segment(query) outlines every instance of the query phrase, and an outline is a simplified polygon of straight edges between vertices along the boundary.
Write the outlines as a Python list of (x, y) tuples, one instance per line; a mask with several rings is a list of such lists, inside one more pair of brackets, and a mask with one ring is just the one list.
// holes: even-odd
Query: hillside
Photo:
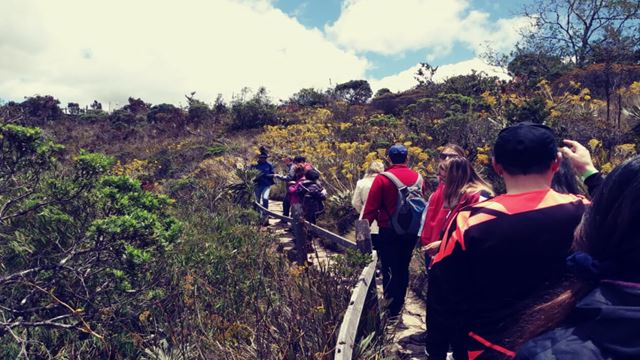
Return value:
[[(33, 358), (161, 358), (161, 354), (175, 358), (327, 358), (332, 354), (337, 329), (349, 299), (350, 287), (364, 261), (353, 254), (344, 254), (333, 268), (299, 268), (274, 250), (275, 238), (270, 232), (259, 230), (257, 213), (251, 208), (254, 171), (247, 170), (262, 146), (267, 147), (279, 171), (285, 171), (279, 161), (282, 156), (305, 155), (321, 173), (330, 197), (319, 224), (343, 235), (351, 230), (357, 215), (350, 205), (351, 191), (372, 160), (383, 159), (388, 146), (401, 142), (409, 148), (410, 164), (434, 183), (439, 147), (449, 142), (460, 144), (478, 169), (498, 190), (503, 187), (490, 166), (490, 147), (501, 128), (518, 121), (534, 121), (552, 126), (560, 137), (587, 143), (604, 174), (635, 152), (640, 143), (640, 73), (635, 66), (624, 67), (624, 80), (613, 93), (600, 90), (592, 75), (604, 70), (595, 67), (566, 75), (556, 81), (504, 82), (478, 74), (459, 76), (438, 84), (429, 82), (403, 93), (383, 92), (370, 100), (356, 97), (358, 88), (329, 93), (302, 91), (283, 104), (273, 104), (264, 90), (227, 104), (220, 100), (211, 105), (190, 95), (185, 109), (168, 104), (153, 105), (132, 97), (123, 108), (107, 113), (96, 103), (88, 110), (71, 103), (63, 110), (53, 96), (34, 96), (21, 103), (10, 102), (0, 107), (2, 149), (0, 235), (0, 275), (2, 315), (0, 335), (0, 358), (15, 358), (29, 353)], [(271, 194), (277, 200), (284, 191), (279, 185)]]

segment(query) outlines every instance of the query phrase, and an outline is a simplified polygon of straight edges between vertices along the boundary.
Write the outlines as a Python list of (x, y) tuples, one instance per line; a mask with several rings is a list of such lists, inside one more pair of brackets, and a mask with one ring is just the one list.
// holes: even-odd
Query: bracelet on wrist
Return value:
[(582, 173), (581, 178), (583, 182), (585, 180), (594, 174), (599, 172), (597, 169), (593, 168), (592, 169), (588, 169), (584, 172)]

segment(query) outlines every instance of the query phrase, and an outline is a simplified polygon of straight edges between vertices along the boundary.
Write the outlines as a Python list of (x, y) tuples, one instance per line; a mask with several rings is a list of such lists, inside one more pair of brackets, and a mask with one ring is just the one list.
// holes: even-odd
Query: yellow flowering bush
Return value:
[(297, 124), (269, 126), (265, 127), (265, 131), (258, 136), (257, 143), (267, 146), (278, 156), (288, 155), (293, 156), (300, 154), (305, 156), (321, 173), (324, 181), (330, 192), (339, 193), (352, 191), (355, 187), (355, 183), (361, 178), (372, 161), (385, 159), (387, 147), (396, 142), (402, 142), (407, 146), (410, 157), (410, 165), (422, 172), (426, 172), (430, 156), (425, 150), (406, 140), (408, 131), (399, 124), (393, 123), (396, 131), (391, 131), (389, 124), (382, 121), (380, 116), (375, 115), (370, 119), (360, 116), (354, 117), (352, 123), (342, 122), (333, 122), (330, 110), (320, 108), (300, 115), (303, 121)]

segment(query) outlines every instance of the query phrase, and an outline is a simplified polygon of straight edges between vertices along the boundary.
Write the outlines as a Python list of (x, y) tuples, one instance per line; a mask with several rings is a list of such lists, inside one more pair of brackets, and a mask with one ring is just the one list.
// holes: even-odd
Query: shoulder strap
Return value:
[(383, 172), (379, 174), (382, 175), (389, 179), (398, 189), (401, 189), (406, 187), (406, 185), (399, 180), (396, 176), (391, 173), (387, 171)]
[(412, 186), (415, 187), (422, 188), (423, 183), (423, 179), (421, 175), (418, 172), (418, 177), (415, 184)]
[[(402, 182), (394, 175), (390, 172), (387, 171), (380, 174), (384, 176), (394, 183), (395, 186), (399, 189), (406, 188), (407, 186)], [(413, 186), (413, 187), (417, 187), (421, 188), (423, 183), (423, 179), (421, 175), (419, 173), (418, 176), (417, 180)]]

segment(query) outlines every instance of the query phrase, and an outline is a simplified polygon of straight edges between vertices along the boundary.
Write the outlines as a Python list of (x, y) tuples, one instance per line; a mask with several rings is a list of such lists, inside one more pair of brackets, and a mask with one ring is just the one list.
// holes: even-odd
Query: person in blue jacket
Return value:
[[(567, 263), (574, 275), (530, 308), (522, 318), (522, 328), (513, 333), (513, 346), (518, 350), (515, 358), (520, 360), (611, 359), (640, 359), (640, 232), (637, 227), (640, 222), (640, 156), (635, 156), (617, 167), (604, 180), (595, 194), (591, 205), (577, 230), (573, 245), (575, 253), (568, 258)], [(583, 152), (584, 163), (590, 163), (590, 157), (587, 150), (575, 142), (578, 151), (564, 155), (576, 156)], [(587, 175), (595, 170), (592, 163), (587, 170), (580, 171)], [(588, 176), (593, 179), (597, 174)]]
[[(255, 185), (254, 192), (255, 190), (256, 201), (261, 204), (264, 208), (268, 208), (270, 189), (274, 184), (274, 174), (275, 174), (273, 165), (267, 161), (268, 154), (265, 148), (261, 147), (257, 162), (251, 168), (258, 170), (260, 172), (254, 180)], [(263, 224), (266, 220), (263, 214)]]

